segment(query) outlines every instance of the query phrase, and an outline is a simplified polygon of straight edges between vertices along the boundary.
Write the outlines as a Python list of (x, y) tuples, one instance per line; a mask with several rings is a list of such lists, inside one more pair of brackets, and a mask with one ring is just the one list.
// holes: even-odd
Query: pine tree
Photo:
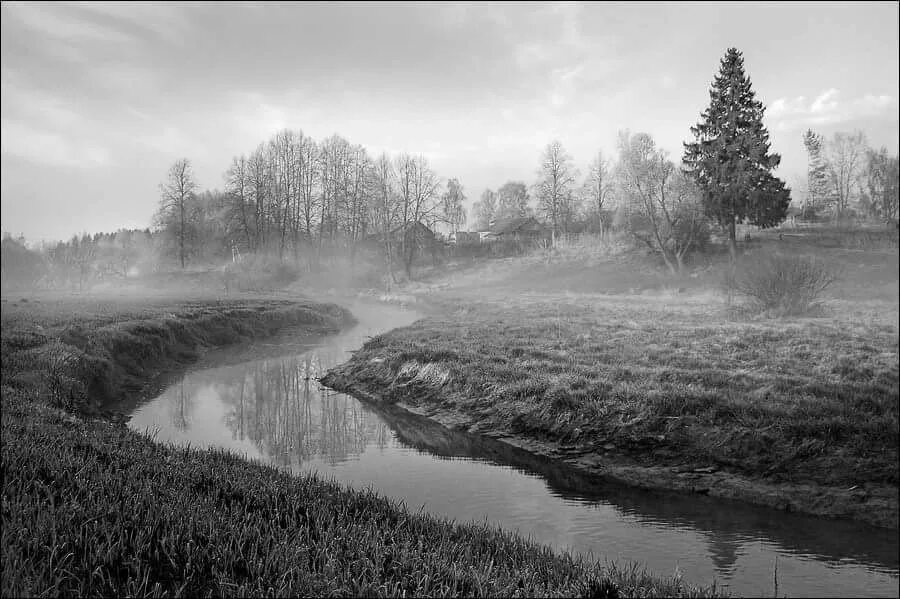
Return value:
[(746, 221), (761, 227), (775, 226), (785, 218), (790, 200), (790, 192), (780, 180), (771, 175), (771, 171), (779, 165), (781, 156), (770, 152), (769, 134), (762, 122), (765, 108), (755, 97), (750, 80), (745, 73), (742, 52), (729, 47), (710, 89), (710, 105), (701, 115), (701, 121), (691, 129), (696, 141), (685, 144), (684, 160), (686, 173), (692, 177), (703, 193), (704, 207), (707, 216), (716, 219), (728, 232), (732, 256), (736, 255), (735, 234), (735, 223)]

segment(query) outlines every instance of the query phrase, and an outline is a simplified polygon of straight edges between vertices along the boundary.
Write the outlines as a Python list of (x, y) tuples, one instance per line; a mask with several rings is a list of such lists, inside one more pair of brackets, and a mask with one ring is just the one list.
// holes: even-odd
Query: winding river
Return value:
[(174, 380), (168, 380), (160, 394), (137, 407), (130, 416), (129, 427), (154, 434), (158, 440), (200, 447), (222, 447), (300, 474), (312, 473), (357, 488), (370, 488), (404, 502), (409, 509), (462, 520), (488, 521), (550, 545), (622, 564), (636, 561), (658, 576), (680, 573), (692, 583), (718, 583), (737, 595), (772, 596), (777, 563), (778, 593), (796, 597), (898, 596), (898, 533), (851, 522), (830, 521), (696, 495), (643, 491), (584, 476), (568, 468), (490, 439), (453, 431), (394, 407), (375, 407), (320, 386), (315, 379), (342, 362), (369, 337), (413, 322), (419, 315), (402, 307), (361, 303), (349, 307), (360, 323), (340, 335), (303, 341), (286, 335), (260, 343), (212, 351)]

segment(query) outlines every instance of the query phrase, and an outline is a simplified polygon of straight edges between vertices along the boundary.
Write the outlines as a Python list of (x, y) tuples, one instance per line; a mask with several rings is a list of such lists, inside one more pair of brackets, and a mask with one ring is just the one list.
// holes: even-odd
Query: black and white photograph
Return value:
[(0, 595), (4, 597), (866, 597), (900, 595), (900, 9), (898, 1), (340, 2), (1, 1), (2, 173), (0, 180), (0, 455)]

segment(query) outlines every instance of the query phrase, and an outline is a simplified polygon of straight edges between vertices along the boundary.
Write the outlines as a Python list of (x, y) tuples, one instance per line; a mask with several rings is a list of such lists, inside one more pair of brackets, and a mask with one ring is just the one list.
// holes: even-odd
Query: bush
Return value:
[(821, 295), (839, 276), (837, 270), (820, 259), (810, 256), (776, 254), (748, 255), (727, 273), (725, 281), (726, 292), (730, 299), (735, 292), (747, 298), (751, 307), (759, 311), (770, 311), (778, 315), (797, 315), (809, 313), (819, 306), (818, 300)]

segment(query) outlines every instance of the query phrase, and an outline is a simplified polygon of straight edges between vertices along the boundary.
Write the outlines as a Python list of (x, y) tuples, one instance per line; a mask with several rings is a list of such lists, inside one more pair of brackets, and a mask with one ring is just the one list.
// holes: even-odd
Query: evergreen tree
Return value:
[(691, 129), (696, 141), (685, 144), (684, 164), (686, 172), (692, 177), (702, 191), (705, 212), (728, 231), (732, 256), (736, 254), (735, 237), (735, 224), (746, 220), (755, 225), (763, 227), (775, 226), (785, 218), (790, 200), (790, 191), (770, 172), (780, 164), (780, 155), (770, 152), (769, 134), (762, 122), (765, 108), (755, 97), (750, 80), (745, 73), (742, 53), (731, 47), (720, 63), (720, 68), (710, 90), (710, 106), (701, 114), (701, 121)]

